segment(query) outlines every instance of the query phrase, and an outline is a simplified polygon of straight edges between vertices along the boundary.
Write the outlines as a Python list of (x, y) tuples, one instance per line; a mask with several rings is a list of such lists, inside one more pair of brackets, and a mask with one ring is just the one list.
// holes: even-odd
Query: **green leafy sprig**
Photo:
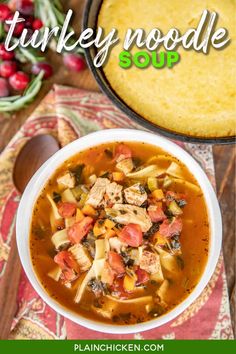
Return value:
[[(48, 27), (50, 30), (57, 26), (62, 29), (66, 16), (63, 10), (60, 0), (34, 0), (35, 17), (41, 19), (44, 26)], [(23, 95), (19, 95), (1, 98), (0, 99), (0, 112), (9, 112), (16, 111), (24, 107), (31, 102), (32, 102), (40, 90), (43, 83), (43, 78), (44, 74), (42, 70), (37, 76), (33, 78)], [(40, 51), (31, 47), (23, 48), (19, 44), (15, 50), (16, 59), (23, 64), (29, 63), (33, 64), (40, 62), (45, 61), (45, 57), (41, 55)], [(0, 40), (3, 41), (6, 37), (6, 33), (4, 27), (4, 23), (0, 21)], [(57, 39), (53, 38), (49, 43), (51, 49), (55, 50), (57, 43)], [(76, 47), (75, 52), (78, 53), (84, 53), (83, 49), (79, 47)], [(0, 0), (0, 3), (8, 3), (8, 0)], [(71, 39), (69, 45), (73, 45), (75, 41)], [(16, 38), (13, 38), (13, 44), (16, 40)], [(74, 29), (70, 28), (67, 30), (71, 31)], [(43, 33), (43, 27), (40, 31)]]
[[(35, 6), (35, 16), (41, 19), (45, 26), (50, 27), (48, 28), (52, 29), (58, 26), (61, 29), (63, 26), (66, 16), (64, 12), (60, 1), (58, 0), (34, 0)], [(49, 43), (50, 49), (55, 50), (57, 43), (57, 38), (52, 38)], [(81, 47), (77, 46), (74, 51), (76, 53), (84, 54), (84, 50)], [(71, 47), (75, 42), (76, 41), (71, 39), (68, 41), (70, 45)], [(68, 30), (73, 32), (73, 28), (69, 27)]]
[(31, 82), (23, 94), (23, 95), (12, 96), (4, 98), (0, 98), (0, 112), (7, 112), (19, 110), (28, 104), (33, 100), (40, 90), (42, 85), (42, 81), (44, 74), (42, 70)]

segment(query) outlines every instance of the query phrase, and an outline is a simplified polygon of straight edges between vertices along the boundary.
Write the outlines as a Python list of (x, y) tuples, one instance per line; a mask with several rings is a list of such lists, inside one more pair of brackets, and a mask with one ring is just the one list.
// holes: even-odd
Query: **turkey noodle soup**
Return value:
[(199, 282), (207, 263), (210, 234), (207, 209), (202, 191), (195, 179), (183, 163), (158, 147), (140, 142), (112, 142), (92, 147), (83, 151), (65, 161), (50, 178), (38, 197), (34, 207), (31, 225), (30, 240), (30, 250), (33, 267), (42, 286), (52, 298), (66, 308), (84, 317), (97, 321), (120, 325), (142, 323), (158, 317), (172, 310), (188, 296)]

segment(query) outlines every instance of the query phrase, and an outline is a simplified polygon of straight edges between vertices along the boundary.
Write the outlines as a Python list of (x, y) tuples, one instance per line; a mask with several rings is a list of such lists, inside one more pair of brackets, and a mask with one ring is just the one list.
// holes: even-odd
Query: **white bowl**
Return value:
[[(139, 332), (155, 328), (168, 322), (183, 312), (201, 293), (209, 281), (215, 269), (221, 249), (222, 233), (222, 223), (220, 210), (216, 195), (208, 178), (200, 166), (187, 152), (177, 145), (166, 139), (147, 132), (137, 130), (125, 129), (110, 129), (92, 133), (73, 142), (60, 150), (56, 153), (38, 170), (29, 183), (21, 199), (17, 214), (16, 229), (17, 244), (20, 257), (23, 267), (31, 283), (34, 288), (44, 301), (56, 311), (67, 318), (83, 326), (100, 332), (125, 334)], [(187, 298), (173, 309), (160, 317), (147, 322), (130, 325), (120, 325), (106, 324), (85, 318), (64, 307), (49, 296), (40, 283), (34, 271), (31, 261), (29, 243), (30, 228), (33, 208), (36, 200), (48, 179), (63, 162), (72, 156), (90, 147), (105, 143), (115, 141), (130, 141), (145, 142), (161, 148), (176, 157), (186, 165), (198, 182), (204, 194), (208, 210), (211, 234), (208, 260), (203, 274), (198, 284)]]

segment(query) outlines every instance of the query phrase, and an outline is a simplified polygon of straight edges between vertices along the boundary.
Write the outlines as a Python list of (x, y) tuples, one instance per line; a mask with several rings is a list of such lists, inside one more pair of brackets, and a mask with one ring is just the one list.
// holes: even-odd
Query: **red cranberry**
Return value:
[(36, 75), (40, 73), (40, 71), (44, 71), (44, 79), (47, 79), (53, 75), (53, 70), (51, 65), (47, 63), (37, 63), (33, 65), (31, 70), (34, 75)]
[(0, 78), (0, 97), (8, 97), (9, 95), (9, 86), (7, 80), (3, 78)]
[(31, 28), (33, 27), (34, 17), (32, 16), (24, 16), (25, 21), (24, 23), (24, 27), (27, 28)]
[[(16, 23), (13, 34), (16, 36), (20, 36), (25, 26), (25, 23), (23, 22), (18, 22), (20, 23)], [(10, 25), (6, 24), (5, 23), (4, 29), (5, 27), (6, 32), (8, 32), (10, 28)], [(6, 20), (12, 20), (14, 16), (15, 15), (12, 15), (8, 16)]]
[(35, 30), (39, 30), (43, 27), (43, 23), (40, 19), (36, 18), (37, 19), (34, 19), (32, 26), (33, 29)]
[(3, 42), (2, 44), (1, 42), (0, 47), (0, 58), (3, 60), (10, 60), (14, 58), (15, 56), (14, 51), (7, 51)]
[(18, 91), (24, 90), (28, 85), (30, 81), (30, 80), (29, 76), (26, 73), (19, 71), (15, 73), (10, 77), (9, 82), (12, 88)]
[(5, 21), (6, 18), (11, 14), (11, 10), (10, 9), (7, 5), (3, 4), (0, 4), (0, 21)]
[(16, 3), (16, 8), (21, 14), (26, 15), (33, 15), (34, 11), (34, 4), (32, 0), (17, 0)]
[(12, 61), (5, 61), (0, 64), (0, 75), (5, 78), (8, 78), (14, 74), (17, 70), (17, 66), (16, 62)]
[(86, 64), (84, 59), (81, 55), (77, 54), (65, 54), (63, 57), (63, 61), (67, 68), (74, 71), (79, 72), (85, 69), (86, 68)]

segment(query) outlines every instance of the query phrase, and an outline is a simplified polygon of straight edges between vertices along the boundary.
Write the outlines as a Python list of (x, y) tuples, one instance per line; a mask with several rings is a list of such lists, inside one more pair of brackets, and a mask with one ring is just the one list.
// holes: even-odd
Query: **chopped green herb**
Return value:
[(177, 234), (176, 236), (172, 237), (169, 243), (171, 248), (171, 250), (174, 250), (172, 251), (177, 252), (177, 250), (180, 254), (181, 250), (181, 246), (180, 242), (179, 237)]
[(86, 247), (90, 254), (94, 259), (95, 255), (95, 237), (92, 231), (90, 231), (86, 238), (84, 238), (81, 242), (83, 245), (84, 246)]
[(113, 154), (111, 150), (109, 149), (105, 149), (104, 152), (108, 158), (111, 158), (109, 159), (113, 158)]
[(121, 252), (121, 255), (126, 266), (131, 267), (129, 266), (133, 266), (134, 262), (135, 261), (131, 258), (130, 257), (128, 254), (129, 253), (123, 252)]
[(145, 194), (146, 192), (146, 190), (144, 186), (142, 185), (140, 185), (139, 188), (141, 194)]
[(143, 237), (146, 239), (147, 239), (157, 232), (159, 229), (159, 227), (160, 223), (153, 223), (153, 224), (149, 230), (145, 233), (144, 233)]
[(53, 196), (52, 196), (55, 203), (59, 203), (61, 200), (61, 195), (58, 193), (54, 191), (53, 194)]
[(85, 166), (84, 164), (80, 164), (78, 165), (70, 170), (70, 171), (74, 176), (76, 181), (76, 185), (80, 184), (81, 183), (82, 175), (83, 170)]
[(184, 207), (187, 203), (187, 201), (183, 199), (178, 200), (176, 201), (179, 207)]
[(108, 294), (109, 292), (105, 283), (104, 284), (101, 280), (94, 278), (93, 278), (89, 281), (88, 285), (95, 294)]
[(142, 160), (141, 159), (137, 157), (133, 157), (132, 159), (134, 167), (134, 168), (138, 168), (142, 163)]
[(124, 225), (120, 224), (121, 223), (116, 223), (116, 225), (115, 225), (117, 229), (120, 229), (118, 230), (122, 229)]

